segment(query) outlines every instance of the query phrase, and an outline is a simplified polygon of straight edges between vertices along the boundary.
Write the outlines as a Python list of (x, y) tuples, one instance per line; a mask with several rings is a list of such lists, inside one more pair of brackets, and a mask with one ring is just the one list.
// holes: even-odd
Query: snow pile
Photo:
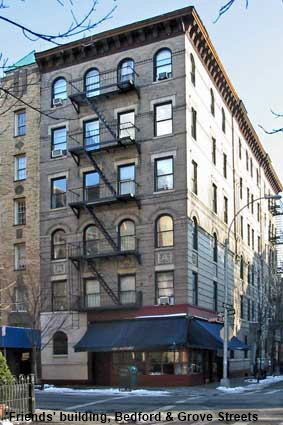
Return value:
[(266, 379), (260, 380), (258, 384), (256, 379), (250, 379), (246, 381), (250, 383), (251, 384), (245, 386), (235, 387), (230, 388), (224, 387), (221, 386), (217, 387), (217, 390), (227, 393), (235, 394), (244, 393), (245, 391), (249, 391), (263, 388), (276, 383), (281, 382), (283, 381), (283, 375), (279, 376), (268, 376)]
[(119, 390), (118, 388), (103, 388), (99, 389), (95, 388), (78, 389), (72, 388), (66, 388), (56, 387), (52, 385), (44, 385), (44, 392), (57, 393), (65, 393), (63, 394), (69, 393), (73, 394), (80, 393), (90, 393), (96, 395), (121, 395), (126, 394), (124, 395), (143, 396), (165, 396), (171, 394), (167, 391), (141, 389), (138, 389), (130, 391)]

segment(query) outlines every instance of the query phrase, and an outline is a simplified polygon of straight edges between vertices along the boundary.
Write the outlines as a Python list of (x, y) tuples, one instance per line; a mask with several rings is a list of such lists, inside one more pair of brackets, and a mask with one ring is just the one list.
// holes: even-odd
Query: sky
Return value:
[[(236, 0), (235, 5), (216, 24), (214, 22), (220, 8), (228, 0), (195, 0), (191, 1), (177, 0), (99, 0), (97, 8), (94, 16), (95, 20), (99, 19), (115, 5), (117, 6), (112, 18), (100, 24), (93, 30), (92, 34), (192, 5), (195, 7), (203, 22), (221, 60), (239, 96), (243, 100), (249, 116), (266, 150), (269, 154), (279, 178), (283, 183), (283, 132), (275, 135), (267, 135), (259, 128), (259, 124), (268, 129), (283, 127), (283, 118), (274, 118), (270, 109), (283, 114), (283, 101), (281, 80), (283, 73), (283, 41), (282, 28), (283, 4), (281, 0), (249, 0), (249, 9), (245, 9), (246, 0)], [(0, 11), (0, 16), (5, 16), (37, 31), (54, 34), (67, 29), (71, 21), (69, 5), (69, 0), (60, 0), (65, 3), (65, 7), (60, 6), (57, 0), (5, 0), (10, 7)], [(39, 41), (31, 41), (25, 38), (21, 31), (1, 21), (0, 28), (0, 51), (10, 64), (17, 60), (32, 50), (44, 50), (54, 46), (45, 42)], [(92, 0), (73, 0), (74, 8), (78, 17), (83, 16), (92, 4)], [(91, 35), (87, 32), (85, 36)]]

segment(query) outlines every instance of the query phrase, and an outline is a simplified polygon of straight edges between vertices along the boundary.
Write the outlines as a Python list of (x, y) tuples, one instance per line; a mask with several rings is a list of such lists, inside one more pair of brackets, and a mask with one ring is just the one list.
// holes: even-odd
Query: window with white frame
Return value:
[(19, 243), (14, 245), (14, 260), (15, 270), (18, 270), (25, 269), (26, 265), (26, 248), (25, 243)]
[(27, 306), (26, 302), (28, 298), (27, 290), (25, 287), (21, 286), (17, 286), (16, 288), (15, 286), (14, 297), (14, 304), (12, 308), (14, 312), (26, 312), (27, 310)]
[(67, 181), (66, 177), (59, 177), (61, 178), (56, 178), (51, 180), (51, 208), (53, 209), (66, 207), (66, 199)]
[(26, 156), (24, 155), (19, 155), (15, 157), (15, 180), (17, 181), (26, 179)]
[(25, 225), (26, 223), (26, 203), (25, 198), (20, 198), (22, 199), (18, 199), (14, 200), (14, 224), (17, 225)]
[(174, 188), (174, 176), (173, 157), (168, 157), (164, 158), (165, 157), (161, 158), (155, 159), (155, 191), (157, 192), (166, 190), (170, 190)]
[(171, 302), (174, 301), (174, 272), (172, 271), (166, 271), (162, 272), (157, 272), (156, 275), (156, 288), (157, 302), (160, 302), (161, 297), (168, 297)]
[(52, 89), (52, 106), (58, 104), (59, 102), (64, 100), (67, 99), (67, 84), (65, 78), (61, 77), (59, 77), (53, 82)]
[(172, 102), (166, 102), (166, 103), (155, 105), (154, 110), (154, 122), (155, 126), (154, 130), (154, 134), (156, 137), (161, 136), (167, 135), (168, 134), (172, 134), (173, 130), (173, 113)]
[(15, 112), (15, 136), (22, 136), (26, 134), (26, 111), (24, 110), (19, 111)]
[(125, 275), (119, 276), (119, 298), (121, 303), (124, 304), (128, 304), (135, 303), (136, 301), (136, 277), (133, 273), (133, 275)]
[(118, 126), (119, 138), (121, 139), (126, 138), (130, 138), (131, 140), (135, 140), (135, 111), (128, 111), (126, 112), (122, 112), (118, 114)]
[(66, 310), (67, 306), (67, 298), (66, 285), (68, 283), (64, 280), (60, 281), (53, 281), (52, 284), (52, 305), (53, 311), (59, 311)]
[(155, 56), (154, 61), (154, 81), (163, 80), (167, 79), (172, 77), (172, 55), (171, 50), (167, 48), (162, 48), (164, 49), (159, 50)]
[(66, 127), (62, 127), (60, 128), (52, 129), (51, 144), (52, 155), (53, 157), (58, 154), (58, 156), (64, 154), (66, 154), (67, 144), (67, 131)]
[(86, 279), (85, 282), (85, 307), (88, 308), (93, 308), (98, 307), (101, 305), (100, 286), (99, 282), (95, 279)]

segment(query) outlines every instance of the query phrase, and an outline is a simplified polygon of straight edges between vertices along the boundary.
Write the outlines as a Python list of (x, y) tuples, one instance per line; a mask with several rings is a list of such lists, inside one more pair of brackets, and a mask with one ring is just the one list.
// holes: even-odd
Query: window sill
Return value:
[(14, 179), (14, 183), (23, 182), (28, 178), (23, 178), (25, 179)]
[(174, 245), (170, 246), (164, 247), (155, 247), (155, 251), (158, 251), (156, 252), (160, 251), (169, 250), (174, 248)]
[[(27, 225), (25, 224), (27, 223), (23, 223), (19, 224), (13, 224), (13, 226), (18, 228), (19, 227)], [(17, 198), (16, 197), (16, 199), (17, 199)]]
[(26, 269), (26, 267), (22, 267), (24, 268), (18, 268), (20, 269), (15, 268), (14, 270), (15, 272), (20, 271), (25, 271)]
[(52, 211), (60, 211), (68, 209), (68, 207), (66, 206), (64, 207), (55, 208), (51, 208), (49, 209), (50, 213)]
[(62, 155), (62, 156), (55, 158), (57, 157), (50, 157), (50, 160), (54, 161), (59, 160), (66, 159), (68, 157), (67, 153), (66, 155)]
[(175, 189), (168, 189), (166, 190), (154, 191), (153, 194), (158, 195), (160, 195), (164, 193), (168, 193), (175, 192)]
[(63, 258), (61, 259), (51, 259), (51, 262), (54, 263), (62, 262), (67, 260), (67, 258)]
[(156, 80), (152, 82), (154, 84), (158, 84), (173, 80), (175, 78), (173, 77), (169, 77), (171, 78), (167, 78), (163, 80)]
[(171, 137), (175, 135), (175, 133), (170, 133), (163, 135), (159, 136), (155, 136), (154, 135), (153, 140), (158, 139), (162, 139), (167, 137)]
[(68, 358), (68, 354), (63, 354), (61, 355), (57, 354), (59, 355), (53, 354), (53, 358)]
[(26, 136), (26, 132), (25, 134), (19, 135), (14, 135), (14, 138), (18, 138), (25, 137)]

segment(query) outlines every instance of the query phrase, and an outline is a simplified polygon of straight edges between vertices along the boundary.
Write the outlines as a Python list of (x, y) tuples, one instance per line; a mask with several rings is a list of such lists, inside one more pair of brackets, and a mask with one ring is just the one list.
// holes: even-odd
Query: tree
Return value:
[(11, 372), (8, 366), (5, 358), (3, 354), (0, 351), (0, 385), (1, 385), (14, 382), (13, 381), (13, 377)]

